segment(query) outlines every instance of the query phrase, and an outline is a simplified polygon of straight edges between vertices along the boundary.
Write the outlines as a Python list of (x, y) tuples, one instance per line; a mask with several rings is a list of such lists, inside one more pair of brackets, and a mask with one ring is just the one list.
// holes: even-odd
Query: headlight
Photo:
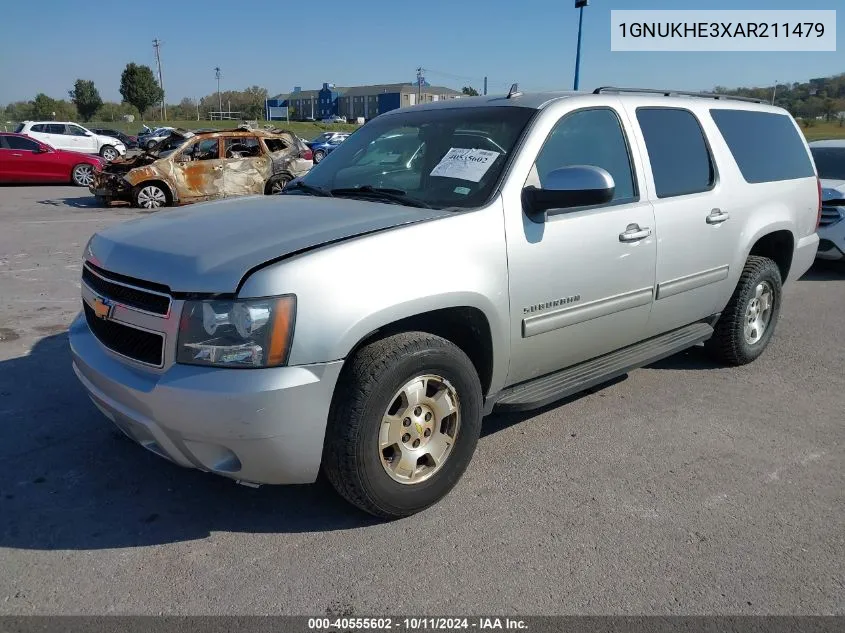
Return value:
[(180, 322), (176, 362), (189, 364), (252, 368), (278, 366), (286, 362), (292, 337), (296, 304), (295, 295), (255, 299), (186, 301)]

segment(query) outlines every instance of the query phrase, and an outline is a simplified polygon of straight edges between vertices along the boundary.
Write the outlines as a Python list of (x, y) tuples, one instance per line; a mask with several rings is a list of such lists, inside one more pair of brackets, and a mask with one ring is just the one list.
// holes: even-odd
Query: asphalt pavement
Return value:
[(529, 415), (487, 417), (474, 461), (455, 490), (438, 505), (414, 517), (390, 523), (378, 522), (344, 503), (322, 482), (311, 486), (244, 488), (224, 479), (174, 466), (124, 439), (86, 398), (71, 369), (65, 330), (78, 310), (81, 251), (97, 229), (144, 215), (130, 208), (99, 209), (86, 190), (62, 186), (0, 187), (0, 614), (306, 614), (310, 615), (785, 614), (845, 614), (845, 267), (818, 266), (786, 289), (780, 323), (767, 353), (751, 366), (727, 369), (713, 364), (695, 349), (634, 372), (610, 385)]

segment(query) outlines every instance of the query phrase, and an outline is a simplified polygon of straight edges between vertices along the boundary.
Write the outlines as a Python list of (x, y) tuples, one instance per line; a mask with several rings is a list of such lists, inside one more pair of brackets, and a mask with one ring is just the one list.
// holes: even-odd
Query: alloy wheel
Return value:
[(754, 294), (747, 305), (744, 324), (744, 336), (747, 343), (752, 345), (758, 342), (766, 331), (771, 320), (774, 295), (771, 285), (766, 281), (762, 281), (756, 286)]
[(87, 164), (81, 164), (74, 167), (73, 172), (73, 179), (75, 183), (81, 186), (90, 186), (93, 182), (94, 178), (94, 174), (92, 166)]
[(423, 375), (412, 378), (395, 393), (381, 421), (378, 444), (382, 464), (387, 474), (395, 481), (402, 484), (416, 484), (427, 480), (440, 470), (451, 455), (460, 427), (460, 415), (457, 391), (446, 379), (436, 375)]
[(160, 187), (153, 185), (147, 185), (139, 191), (137, 198), (139, 206), (149, 209), (159, 208), (165, 205), (167, 201), (165, 193)]

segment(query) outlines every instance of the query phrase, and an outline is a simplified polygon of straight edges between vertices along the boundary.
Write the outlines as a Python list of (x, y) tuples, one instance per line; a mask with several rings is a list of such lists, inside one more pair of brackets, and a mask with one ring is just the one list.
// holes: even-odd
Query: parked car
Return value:
[(18, 125), (14, 132), (24, 134), (57, 149), (90, 154), (97, 154), (107, 161), (112, 161), (126, 154), (126, 146), (117, 138), (97, 134), (73, 122), (58, 122), (26, 121)]
[(346, 119), (337, 115), (333, 115), (328, 117), (323, 118), (321, 122), (329, 124), (346, 123)]
[(823, 203), (820, 224), (818, 231), (820, 241), (817, 258), (828, 260), (845, 260), (845, 213), (845, 140), (821, 140), (809, 144), (821, 180)]
[[(515, 411), (539, 408), (700, 343), (721, 363), (743, 366), (761, 356), (773, 336), (787, 285), (809, 270), (818, 246), (819, 182), (806, 141), (788, 111), (762, 103), (707, 95), (600, 89), (594, 94), (513, 94), (478, 98), (462, 103), (436, 102), (387, 112), (365, 126), (279, 196), (245, 198), (109, 226), (94, 235), (85, 248), (81, 286), (83, 311), (69, 329), (74, 371), (97, 406), (134, 441), (175, 463), (225, 476), (249, 485), (312, 482), (323, 471), (338, 492), (357, 507), (380, 517), (405, 517), (437, 502), (459, 481), (474, 452), (484, 416), (495, 410)], [(374, 141), (397, 135), (415, 136), (425, 145), (419, 158), (386, 171), (380, 159), (365, 164)]]
[(140, 135), (138, 138), (139, 147), (146, 149), (152, 149), (157, 144), (169, 136), (176, 128), (170, 127), (160, 127), (145, 134)]
[(313, 161), (315, 164), (319, 163), (330, 153), (349, 137), (349, 133), (333, 132), (324, 132), (308, 143), (308, 147), (313, 151)]
[(197, 132), (174, 130), (153, 148), (132, 159), (115, 161), (96, 174), (90, 190), (103, 205), (115, 200), (125, 200), (145, 209), (252, 194), (279, 193), (289, 181), (305, 174), (313, 166), (311, 150), (304, 146), (294, 134), (281, 130), (236, 129), (227, 131)]
[(35, 183), (57, 182), (70, 183), (80, 186), (89, 186), (93, 181), (95, 171), (102, 168), (103, 161), (97, 156), (59, 150), (25, 135), (13, 133), (0, 133), (0, 182)]
[(133, 136), (112, 128), (92, 128), (92, 132), (99, 135), (108, 136), (119, 139), (126, 147), (128, 149), (136, 149), (138, 146), (138, 140), (137, 136)]

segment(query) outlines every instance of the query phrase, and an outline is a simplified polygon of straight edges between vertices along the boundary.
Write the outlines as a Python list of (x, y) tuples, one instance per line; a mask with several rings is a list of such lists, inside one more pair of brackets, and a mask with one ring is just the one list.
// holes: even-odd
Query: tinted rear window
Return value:
[(814, 169), (799, 133), (789, 116), (773, 113), (742, 110), (711, 109), (711, 115), (735, 159), (744, 179), (749, 183), (757, 183), (787, 180), (811, 177), (815, 175)]
[(715, 180), (713, 164), (699, 122), (691, 112), (682, 109), (668, 108), (638, 108), (637, 118), (644, 137), (651, 165), (658, 198), (664, 198), (702, 192), (711, 189)]

